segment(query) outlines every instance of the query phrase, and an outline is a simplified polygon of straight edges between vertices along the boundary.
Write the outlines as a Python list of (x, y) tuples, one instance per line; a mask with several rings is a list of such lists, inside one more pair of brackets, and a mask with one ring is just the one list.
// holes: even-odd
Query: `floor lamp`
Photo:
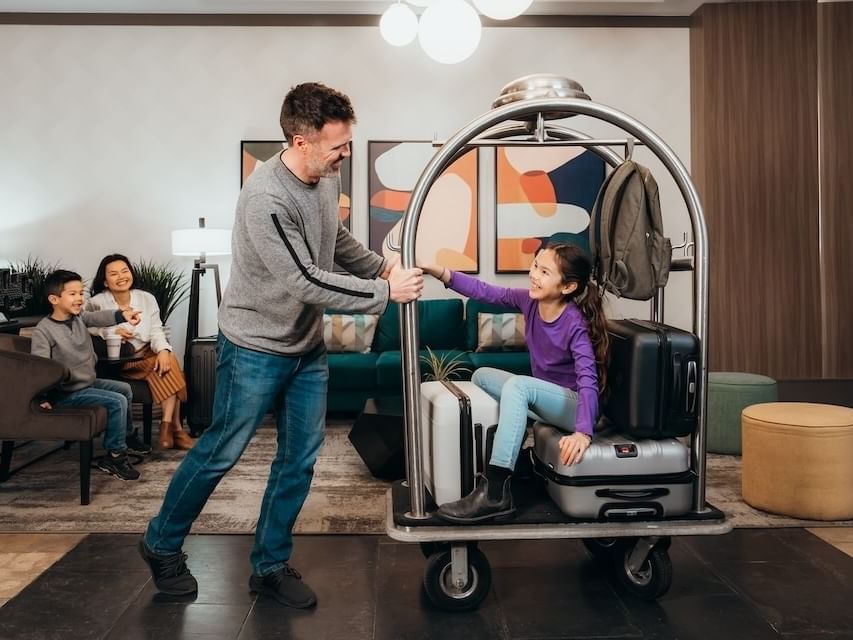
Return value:
[[(187, 381), (188, 391), (191, 387), (191, 344), (199, 335), (200, 291), (201, 277), (209, 270), (213, 271), (217, 300), (217, 309), (221, 302), (221, 288), (218, 264), (207, 261), (208, 256), (231, 255), (231, 231), (227, 229), (217, 229), (205, 228), (205, 218), (201, 217), (198, 228), (174, 230), (171, 235), (173, 256), (195, 256), (191, 278), (184, 358), (184, 371)], [(192, 401), (188, 396), (188, 404)]]

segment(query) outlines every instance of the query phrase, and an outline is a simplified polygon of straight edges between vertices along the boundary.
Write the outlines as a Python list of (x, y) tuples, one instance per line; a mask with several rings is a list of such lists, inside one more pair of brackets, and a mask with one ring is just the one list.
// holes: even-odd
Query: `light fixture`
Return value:
[(428, 6), (421, 17), (418, 35), (421, 46), (432, 59), (444, 64), (452, 64), (460, 62), (472, 55), (479, 43), (481, 35), (481, 26), (479, 16), (473, 7), (463, 0), (438, 0)]
[(530, 7), (532, 0), (472, 0), (476, 8), (485, 15), (491, 18), (499, 20), (506, 20), (514, 18), (520, 15)]
[(185, 349), (184, 371), (188, 373), (190, 369), (190, 346), (193, 340), (198, 337), (199, 317), (200, 278), (209, 270), (213, 270), (217, 300), (217, 308), (221, 303), (221, 289), (218, 265), (207, 261), (207, 256), (231, 255), (231, 231), (227, 229), (214, 229), (206, 228), (204, 218), (199, 218), (199, 228), (174, 230), (171, 234), (172, 254), (176, 256), (196, 256), (191, 276), (191, 281)]
[(410, 43), (418, 36), (418, 18), (409, 6), (398, 0), (385, 11), (380, 20), (380, 31), (385, 41), (394, 46), (404, 46)]

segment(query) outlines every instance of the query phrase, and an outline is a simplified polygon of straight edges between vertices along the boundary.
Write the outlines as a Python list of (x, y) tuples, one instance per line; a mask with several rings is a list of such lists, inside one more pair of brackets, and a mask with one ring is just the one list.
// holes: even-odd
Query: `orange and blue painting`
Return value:
[(576, 244), (589, 251), (588, 231), (591, 211), (605, 175), (605, 163), (598, 155), (581, 147), (498, 147), (496, 151), (496, 273), (527, 273), (537, 251), (549, 242), (563, 242)]
[[(270, 159), (281, 153), (286, 146), (285, 141), (241, 141), (241, 188), (249, 176), (260, 166)], [(351, 176), (352, 156), (345, 158), (341, 166), (341, 193), (339, 201), (339, 216), (345, 228), (351, 230), (351, 190), (352, 181)]]
[[(465, 154), (449, 166), (433, 183), (423, 205), (418, 223), (416, 255), (418, 263), (436, 263), (449, 268), (469, 273), (477, 273), (479, 269), (479, 232), (478, 155), (476, 149)], [(370, 249), (387, 256), (390, 251), (386, 238), (394, 245), (399, 245), (402, 218), (408, 206), (411, 194), (421, 174), (438, 149), (429, 142), (415, 141), (368, 141), (368, 182), (369, 216), (368, 239)]]

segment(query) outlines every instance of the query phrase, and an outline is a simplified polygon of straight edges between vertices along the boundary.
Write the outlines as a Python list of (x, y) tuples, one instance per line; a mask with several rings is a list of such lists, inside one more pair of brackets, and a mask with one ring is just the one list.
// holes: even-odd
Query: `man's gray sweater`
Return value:
[[(390, 291), (387, 281), (378, 278), (384, 264), (383, 258), (362, 245), (342, 226), (338, 215), (340, 184), (339, 177), (321, 178), (317, 184), (304, 184), (275, 156), (254, 172), (243, 187), (238, 201), (232, 235), (232, 263), (230, 279), (219, 311), (219, 329), (232, 342), (242, 347), (276, 354), (297, 355), (307, 353), (323, 342), (322, 314), (329, 307), (365, 313), (382, 313), (387, 305)], [(334, 262), (350, 274), (332, 273)]]
[(42, 319), (33, 330), (31, 341), (31, 354), (61, 362), (69, 371), (69, 377), (59, 385), (58, 389), (63, 392), (77, 391), (91, 386), (96, 378), (95, 364), (97, 359), (94, 350), (91, 336), (87, 330), (88, 326), (97, 327), (110, 326), (125, 321), (121, 311), (103, 310), (104, 311), (83, 312), (77, 316), (73, 316), (67, 321), (55, 320), (48, 316)]

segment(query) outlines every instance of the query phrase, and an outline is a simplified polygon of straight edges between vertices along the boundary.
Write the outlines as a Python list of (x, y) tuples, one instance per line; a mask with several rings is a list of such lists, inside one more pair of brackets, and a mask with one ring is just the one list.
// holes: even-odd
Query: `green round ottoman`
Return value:
[(762, 375), (737, 372), (710, 372), (708, 387), (707, 452), (741, 455), (741, 414), (744, 408), (751, 405), (778, 401), (776, 380)]

